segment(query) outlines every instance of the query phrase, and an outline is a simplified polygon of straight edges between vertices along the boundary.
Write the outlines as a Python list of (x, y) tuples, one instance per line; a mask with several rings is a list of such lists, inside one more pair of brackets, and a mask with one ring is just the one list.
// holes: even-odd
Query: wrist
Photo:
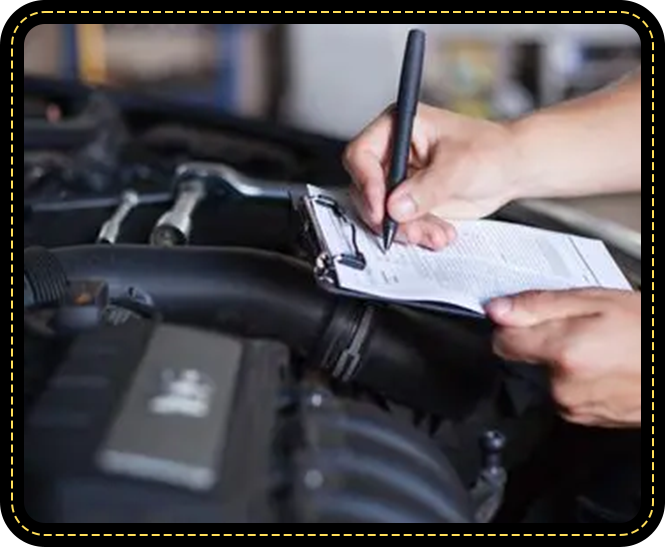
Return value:
[(537, 161), (538, 155), (536, 151), (538, 138), (542, 138), (542, 130), (538, 129), (539, 122), (537, 113), (519, 119), (501, 122), (506, 134), (506, 149), (504, 153), (506, 160), (506, 177), (507, 191), (511, 201), (515, 200), (544, 197), (543, 175), (539, 170), (539, 165), (544, 164)]

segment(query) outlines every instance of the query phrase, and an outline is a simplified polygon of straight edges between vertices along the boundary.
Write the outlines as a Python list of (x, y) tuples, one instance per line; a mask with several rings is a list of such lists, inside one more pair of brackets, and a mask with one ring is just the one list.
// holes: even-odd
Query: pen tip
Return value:
[(384, 232), (383, 237), (383, 250), (384, 254), (388, 252), (392, 244), (394, 236), (394, 230), (390, 229), (388, 229)]

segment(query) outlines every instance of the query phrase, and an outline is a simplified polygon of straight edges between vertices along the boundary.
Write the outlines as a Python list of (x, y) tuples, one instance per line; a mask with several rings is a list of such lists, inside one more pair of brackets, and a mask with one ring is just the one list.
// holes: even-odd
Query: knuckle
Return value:
[(494, 354), (507, 361), (518, 360), (517, 354), (514, 349), (514, 344), (511, 343), (510, 336), (505, 333), (499, 333), (492, 339), (492, 349)]
[(560, 416), (567, 422), (571, 424), (578, 425), (589, 425), (589, 420), (583, 415), (573, 410), (565, 410), (560, 412)]
[(352, 168), (356, 162), (356, 159), (358, 155), (358, 148), (357, 141), (348, 145), (344, 151), (342, 159), (344, 164), (347, 168)]
[(577, 413), (577, 402), (567, 388), (554, 384), (553, 389), (553, 397), (559, 407), (561, 414), (568, 416), (575, 416)]
[(429, 170), (412, 179), (411, 186), (412, 190), (411, 194), (421, 212), (431, 213), (437, 206), (443, 205), (448, 197), (449, 189), (446, 185), (441, 183), (438, 177)]
[(557, 364), (562, 372), (569, 375), (574, 374), (578, 367), (578, 353), (574, 347), (569, 345), (565, 345), (557, 349), (556, 353), (557, 357)]
[(495, 336), (492, 340), (492, 349), (493, 353), (500, 357), (505, 358), (507, 357), (506, 344), (503, 336), (499, 334)]
[(557, 346), (554, 353), (557, 357), (557, 364), (561, 372), (570, 376), (579, 374), (585, 366), (586, 363), (584, 346), (577, 341), (574, 336), (569, 336), (563, 341), (556, 342)]

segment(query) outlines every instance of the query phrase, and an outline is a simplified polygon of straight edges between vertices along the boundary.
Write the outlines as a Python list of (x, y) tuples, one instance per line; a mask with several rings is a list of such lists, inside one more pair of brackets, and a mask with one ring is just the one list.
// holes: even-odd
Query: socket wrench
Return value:
[(207, 195), (205, 183), (197, 178), (181, 183), (176, 201), (173, 207), (158, 219), (150, 237), (150, 244), (154, 246), (165, 247), (188, 245), (192, 227), (192, 216), (197, 206)]
[(114, 213), (103, 225), (98, 235), (97, 240), (97, 244), (115, 244), (120, 233), (121, 226), (126, 218), (130, 213), (139, 203), (139, 196), (134, 190), (126, 190), (121, 196), (120, 203)]
[(217, 187), (237, 196), (248, 198), (256, 198), (282, 201), (290, 201), (292, 192), (299, 193), (303, 191), (304, 185), (293, 182), (262, 179), (246, 175), (225, 164), (217, 163), (195, 162), (181, 165), (177, 170), (177, 177), (195, 177), (207, 180), (210, 184), (211, 190)]

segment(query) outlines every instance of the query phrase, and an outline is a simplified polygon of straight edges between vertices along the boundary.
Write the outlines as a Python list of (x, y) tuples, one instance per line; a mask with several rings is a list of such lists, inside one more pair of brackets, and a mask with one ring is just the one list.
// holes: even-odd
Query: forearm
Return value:
[(638, 191), (641, 186), (641, 73), (637, 72), (614, 86), (588, 96), (540, 111), (515, 122), (509, 126), (514, 136), (516, 163), (514, 174), (515, 193), (517, 198), (570, 197)]

